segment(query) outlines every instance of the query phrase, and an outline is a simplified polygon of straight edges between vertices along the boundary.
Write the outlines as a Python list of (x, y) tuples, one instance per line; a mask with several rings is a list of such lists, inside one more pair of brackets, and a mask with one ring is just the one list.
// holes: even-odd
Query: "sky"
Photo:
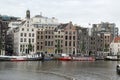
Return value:
[(120, 0), (0, 0), (0, 14), (2, 15), (6, 15), (20, 17), (24, 18), (25, 17), (25, 13), (27, 9), (29, 9), (31, 13), (31, 16), (33, 16), (41, 13), (42, 11), (42, 15), (48, 17), (56, 17), (60, 23), (64, 23), (72, 21), (74, 25), (75, 24), (80, 25), (84, 27), (88, 27), (89, 24), (95, 24), (103, 22), (107, 22), (114, 23), (117, 25), (115, 26), (120, 28)]

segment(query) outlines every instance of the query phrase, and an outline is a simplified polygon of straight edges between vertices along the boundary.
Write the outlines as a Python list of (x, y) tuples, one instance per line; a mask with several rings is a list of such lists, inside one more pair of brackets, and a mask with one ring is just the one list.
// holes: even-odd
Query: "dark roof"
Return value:
[(69, 23), (65, 23), (67, 24), (62, 24), (58, 25), (59, 30), (60, 29), (64, 29)]
[(57, 31), (59, 29), (63, 29), (69, 24), (67, 23), (65, 24), (61, 24), (57, 26), (54, 30), (55, 31)]

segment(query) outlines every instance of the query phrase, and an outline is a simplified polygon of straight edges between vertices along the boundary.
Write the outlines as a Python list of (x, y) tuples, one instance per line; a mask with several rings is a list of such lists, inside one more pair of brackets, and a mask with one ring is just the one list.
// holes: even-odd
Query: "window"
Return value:
[(22, 31), (24, 31), (24, 28), (22, 28)]
[(65, 33), (68, 34), (67, 30)]
[(71, 40), (71, 36), (69, 36), (69, 40)]
[(40, 43), (43, 44), (43, 42)]
[(37, 46), (37, 50), (39, 50), (39, 46)]
[(21, 38), (21, 42), (23, 42), (23, 38)]
[(75, 42), (74, 40), (73, 45), (75, 48)]
[(53, 46), (53, 41), (51, 41), (51, 46)]
[(32, 42), (34, 42), (34, 39), (32, 39)]
[(34, 37), (34, 33), (33, 32), (32, 37)]
[(34, 29), (31, 30), (34, 31)]
[(67, 41), (65, 41), (65, 46), (67, 46)]
[(72, 33), (75, 34), (75, 32)]
[(50, 39), (50, 36), (47, 38)]
[(43, 36), (41, 36), (41, 39), (43, 39)]
[(45, 33), (47, 34), (47, 30)]
[(39, 39), (39, 36), (37, 36), (37, 39)]
[(48, 41), (48, 46), (50, 46), (50, 41)]
[(47, 36), (44, 37), (47, 39)]
[(29, 33), (29, 37), (31, 37), (31, 33)]
[(24, 33), (24, 37), (28, 36), (26, 35), (28, 34)]
[(68, 38), (68, 36), (65, 36), (66, 41)]
[(75, 36), (73, 36), (73, 40), (75, 40)]
[(29, 39), (29, 44), (31, 41), (31, 39)]
[(69, 46), (71, 46), (71, 40), (69, 43)]
[(47, 46), (47, 41), (45, 41), (45, 46)]
[(23, 35), (23, 33), (21, 33), (21, 38)]
[(55, 35), (55, 38), (57, 38), (57, 35)]
[(43, 49), (42, 45), (41, 47), (41, 51)]
[(26, 38), (24, 38), (24, 42), (26, 42)]

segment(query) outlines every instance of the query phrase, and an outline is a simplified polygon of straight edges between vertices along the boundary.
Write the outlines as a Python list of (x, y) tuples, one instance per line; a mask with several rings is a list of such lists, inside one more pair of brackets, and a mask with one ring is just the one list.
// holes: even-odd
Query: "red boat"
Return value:
[(58, 59), (58, 60), (65, 61), (71, 61), (72, 59), (72, 58), (68, 56), (64, 57), (66, 56), (59, 58)]
[(78, 56), (80, 57), (76, 56), (78, 57), (65, 56), (60, 58), (57, 60), (66, 61), (95, 61), (95, 58), (93, 57), (84, 57)]

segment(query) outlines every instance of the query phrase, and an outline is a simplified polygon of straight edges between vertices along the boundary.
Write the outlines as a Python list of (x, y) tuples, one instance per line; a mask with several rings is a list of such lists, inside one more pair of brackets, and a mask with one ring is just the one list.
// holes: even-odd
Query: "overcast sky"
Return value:
[(59, 21), (61, 23), (72, 21), (74, 25), (75, 24), (76, 24), (87, 27), (89, 23), (91, 24), (96, 23), (96, 24), (101, 22), (105, 22), (116, 23), (116, 26), (119, 27), (120, 27), (120, 0), (0, 0), (0, 13), (1, 15), (5, 15), (16, 16), (24, 18), (25, 16), (25, 12), (28, 8), (31, 12), (32, 17), (33, 16), (41, 13), (39, 12), (42, 12), (43, 13), (41, 14), (47, 17), (56, 17)]

